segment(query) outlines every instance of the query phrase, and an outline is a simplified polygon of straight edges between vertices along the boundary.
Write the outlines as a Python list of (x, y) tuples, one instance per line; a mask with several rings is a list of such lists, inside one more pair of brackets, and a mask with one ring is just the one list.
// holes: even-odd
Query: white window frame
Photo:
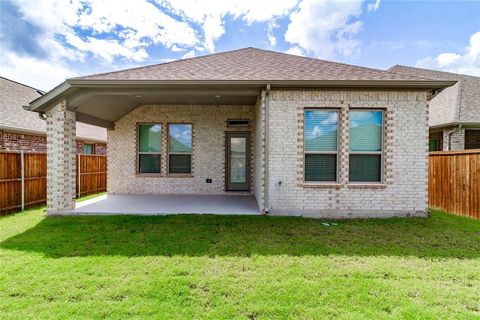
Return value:
[[(348, 184), (384, 184), (384, 158), (385, 150), (384, 146), (385, 134), (385, 109), (373, 108), (349, 108), (349, 114), (356, 111), (373, 112), (378, 111), (382, 112), (381, 135), (381, 151), (350, 151), (350, 119), (348, 124), (349, 136), (348, 156), (349, 164), (348, 169), (347, 167), (348, 173)], [(350, 155), (380, 155), (380, 181), (350, 181)]]
[[(339, 183), (339, 151), (340, 143), (339, 139), (340, 125), (340, 109), (333, 108), (308, 107), (310, 108), (304, 108), (303, 115), (303, 137), (302, 135), (303, 143), (303, 182), (306, 184), (335, 184)], [(305, 148), (306, 112), (308, 111), (333, 111), (337, 112), (337, 126), (336, 135), (337, 139), (336, 151), (306, 151)], [(336, 174), (335, 181), (314, 181), (306, 180), (306, 154), (323, 154), (327, 155), (336, 154)]]

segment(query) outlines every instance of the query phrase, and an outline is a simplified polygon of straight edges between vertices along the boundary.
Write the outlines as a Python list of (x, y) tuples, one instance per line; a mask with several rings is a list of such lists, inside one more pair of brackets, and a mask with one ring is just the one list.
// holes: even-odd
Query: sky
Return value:
[(160, 63), (246, 47), (254, 47), (363, 66), (384, 69), (399, 64), (480, 76), (480, 0), (471, 1), (347, 0), (167, 0), (0, 0), (0, 75), (7, 78), (47, 91), (70, 77)]

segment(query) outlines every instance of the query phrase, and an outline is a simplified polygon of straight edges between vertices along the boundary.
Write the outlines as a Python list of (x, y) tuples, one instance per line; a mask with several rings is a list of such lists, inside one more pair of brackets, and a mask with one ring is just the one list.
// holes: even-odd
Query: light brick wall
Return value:
[(47, 164), (47, 214), (62, 214), (66, 210), (70, 210), (75, 208), (75, 172), (76, 168), (75, 117), (75, 113), (67, 110), (65, 100), (46, 113), (47, 117), (47, 155), (48, 159)]
[[(272, 91), (270, 105), (269, 132), (270, 149), (269, 166), (269, 205), (271, 214), (305, 215), (323, 217), (375, 217), (425, 215), (427, 210), (428, 146), (428, 116), (425, 92), (365, 91)], [(308, 107), (338, 108), (340, 112), (339, 180), (338, 184), (323, 185), (307, 184), (303, 183), (303, 110)], [(355, 185), (348, 183), (348, 111), (355, 108), (376, 108), (385, 110), (384, 149), (384, 183), (377, 185)]]
[(265, 92), (262, 93), (257, 100), (255, 107), (256, 118), (255, 141), (255, 164), (254, 185), (256, 186), (255, 191), (255, 196), (259, 207), (262, 212), (264, 208), (264, 204), (265, 176), (265, 132)]
[[(254, 159), (256, 150), (254, 141), (255, 133), (255, 107), (238, 105), (217, 106), (213, 105), (145, 105), (137, 108), (115, 123), (115, 130), (108, 131), (108, 194), (207, 194), (216, 195), (225, 193), (225, 131), (244, 131), (245, 129), (227, 127), (227, 118), (246, 118), (251, 120), (252, 180), (251, 192), (254, 193), (255, 171)], [(167, 123), (178, 123), (185, 122), (192, 123), (193, 137), (192, 172), (191, 177), (180, 177), (168, 176), (166, 167), (167, 159)], [(162, 123), (163, 142), (162, 147), (162, 175), (140, 175), (136, 173), (137, 142), (136, 135), (137, 123)], [(206, 183), (206, 178), (211, 178), (213, 183)]]
[(452, 128), (448, 128), (448, 129), (443, 130), (443, 150), (446, 151), (453, 150), (455, 151), (460, 150), (464, 150), (465, 146), (465, 129)]

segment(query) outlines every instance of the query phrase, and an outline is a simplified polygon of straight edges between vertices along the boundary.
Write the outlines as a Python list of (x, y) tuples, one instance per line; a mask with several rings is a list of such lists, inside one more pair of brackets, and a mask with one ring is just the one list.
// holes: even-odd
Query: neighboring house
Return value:
[(69, 79), (30, 104), (30, 110), (46, 114), (50, 137), (49, 152), (56, 157), (49, 163), (48, 186), (48, 211), (51, 215), (72, 209), (75, 184), (71, 149), (75, 120), (109, 128), (108, 194), (199, 194), (203, 195), (250, 194), (255, 196), (260, 211), (271, 214), (339, 217), (425, 216), (427, 212), (428, 99), (432, 91), (453, 85), (455, 81), (429, 80), (417, 77), (252, 48), (238, 50), (132, 69)]
[(438, 93), (429, 103), (429, 125), (430, 129), (429, 140), (429, 151), (454, 150), (459, 150), (480, 148), (480, 77), (423, 69), (397, 65), (389, 69), (388, 71), (406, 75), (422, 77), (441, 80), (453, 80), (458, 82), (456, 84)]
[[(7, 151), (18, 152), (20, 151), (45, 153), (47, 145), (46, 136), (46, 120), (40, 118), (39, 114), (25, 110), (22, 106), (28, 106), (29, 102), (41, 96), (44, 92), (20, 83), (1, 77), (0, 78), (0, 151)], [(82, 154), (106, 154), (107, 148), (106, 149), (107, 136), (106, 129), (82, 123), (77, 123), (76, 130), (76, 152)]]

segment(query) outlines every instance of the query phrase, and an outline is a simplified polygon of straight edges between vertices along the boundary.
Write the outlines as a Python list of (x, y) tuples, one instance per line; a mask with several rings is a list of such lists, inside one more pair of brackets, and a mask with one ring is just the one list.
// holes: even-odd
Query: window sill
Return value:
[(138, 178), (192, 178), (195, 177), (191, 174), (173, 174), (153, 173), (137, 173), (136, 176)]
[(193, 174), (179, 174), (173, 173), (169, 173), (164, 176), (166, 178), (192, 178), (194, 177)]
[(136, 173), (136, 175), (134, 176), (141, 178), (157, 178), (164, 177), (164, 174), (160, 173)]
[(387, 185), (383, 183), (351, 183), (346, 186), (350, 189), (383, 189), (387, 188)]
[(339, 183), (323, 183), (307, 182), (303, 182), (302, 184), (301, 182), (301, 187), (306, 188), (317, 188), (322, 189), (320, 188), (330, 189), (334, 188), (336, 189), (340, 189), (343, 185)]

